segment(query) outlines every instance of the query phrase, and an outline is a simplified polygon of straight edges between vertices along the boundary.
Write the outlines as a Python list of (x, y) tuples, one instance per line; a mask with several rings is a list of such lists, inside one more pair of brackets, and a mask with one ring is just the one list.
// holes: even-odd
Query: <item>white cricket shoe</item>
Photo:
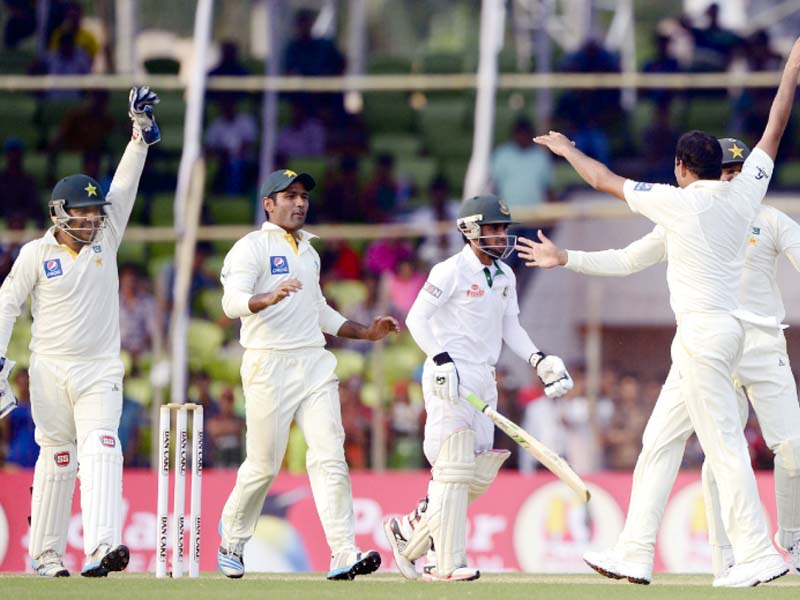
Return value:
[(763, 558), (734, 565), (725, 577), (718, 578), (713, 581), (713, 587), (753, 587), (763, 583), (767, 583), (788, 573), (788, 568), (780, 555), (775, 554)]
[(54, 550), (46, 550), (32, 563), (37, 575), (44, 577), (70, 577), (69, 571), (63, 566), (62, 557), (57, 554)]
[(471, 568), (465, 566), (457, 568), (448, 576), (439, 575), (434, 564), (426, 564), (423, 568), (422, 580), (429, 582), (469, 581), (476, 580), (481, 576), (479, 570)]
[(603, 552), (589, 551), (583, 554), (583, 559), (593, 570), (606, 577), (614, 579), (627, 579), (630, 583), (649, 585), (652, 578), (652, 562), (646, 563), (626, 560), (621, 557), (617, 551), (613, 549)]
[(360, 575), (366, 575), (374, 572), (381, 566), (381, 558), (379, 553), (373, 549), (366, 552), (356, 551), (339, 553), (331, 557), (330, 569), (327, 575), (327, 580), (351, 580)]
[(403, 535), (400, 522), (397, 518), (393, 517), (384, 522), (384, 531), (392, 551), (395, 563), (401, 573), (406, 579), (413, 580), (417, 579), (419, 575), (415, 567), (415, 562), (408, 559), (402, 553), (408, 542), (407, 538)]
[(120, 545), (113, 548), (107, 544), (101, 544), (91, 555), (87, 556), (81, 575), (85, 577), (106, 577), (109, 572), (115, 572), (124, 570), (128, 565), (130, 554), (128, 547), (124, 545)]
[(780, 531), (776, 531), (774, 539), (776, 545), (786, 551), (789, 555), (790, 561), (792, 566), (796, 572), (800, 573), (800, 538), (795, 539), (793, 544), (789, 548), (785, 548), (780, 542)]
[(711, 546), (712, 568), (714, 579), (724, 578), (728, 574), (735, 563), (735, 558), (733, 552), (732, 546), (728, 545), (724, 546)]

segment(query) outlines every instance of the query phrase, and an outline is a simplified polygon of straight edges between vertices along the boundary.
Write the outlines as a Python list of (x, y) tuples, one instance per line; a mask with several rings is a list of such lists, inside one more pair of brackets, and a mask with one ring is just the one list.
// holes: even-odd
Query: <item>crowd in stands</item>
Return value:
[[(455, 220), (466, 159), (454, 176), (449, 161), (412, 136), (424, 132), (390, 130), (385, 145), (375, 145), (379, 133), (364, 115), (346, 112), (341, 93), (293, 93), (281, 95), (281, 127), (277, 134), (275, 165), (313, 165), (319, 185), (312, 198), (309, 223), (384, 223), (398, 221), (421, 224)], [(642, 91), (640, 97), (649, 112), (640, 130), (622, 106), (619, 89), (567, 90), (557, 96), (553, 125), (572, 137), (582, 150), (608, 164), (619, 162), (624, 175), (672, 183), (672, 155), (678, 134), (690, 124), (695, 107), (711, 98), (714, 132), (753, 141), (768, 113), (773, 90), (744, 88), (729, 98), (727, 91), (685, 92), (665, 88)], [(129, 125), (109, 92), (62, 90), (36, 95), (30, 136), (6, 138), (0, 182), (0, 217), (8, 230), (45, 227), (48, 191), (66, 169), (80, 170), (95, 177), (107, 191)], [(549, 400), (538, 386), (520, 387), (505, 371), (498, 371), (499, 409), (564, 456), (581, 472), (633, 468), (646, 422), (662, 381), (608, 368), (603, 377), (598, 401), (590, 402), (583, 369), (571, 365), (576, 387), (563, 399)], [(419, 376), (423, 357), (407, 333), (374, 353), (364, 342), (329, 340), (340, 364), (340, 392), (348, 462), (354, 469), (371, 467), (375, 440), (383, 440), (390, 468), (422, 468), (421, 440), (424, 423)], [(417, 239), (382, 238), (370, 242), (327, 239), (320, 248), (323, 263), (322, 284), (329, 301), (348, 317), (365, 323), (378, 313), (404, 318), (432, 265), (457, 252), (464, 242), (456, 229), (449, 233), (432, 232)], [(192, 320), (205, 336), (193, 358), (188, 398), (205, 406), (206, 430), (204, 460), (209, 467), (238, 467), (243, 451), (242, 391), (238, 379), (238, 323), (226, 319), (219, 305), (219, 267), (229, 244), (198, 243), (191, 280)], [(149, 403), (148, 374), (168, 329), (174, 271), (170, 253), (148, 247), (142, 255), (121, 258), (119, 291), (122, 344), (128, 376), (120, 430), (127, 466), (149, 466), (152, 434)], [(219, 224), (239, 201), (249, 222), (256, 213), (260, 134), (258, 97), (238, 92), (210, 92), (203, 141), (209, 168), (209, 202), (204, 206), (203, 221)], [(654, 55), (642, 64), (645, 73), (721, 72), (741, 65), (752, 71), (779, 69), (781, 60), (765, 30), (743, 37), (720, 26), (716, 4), (700, 18), (679, 17), (661, 25), (654, 41)], [(513, 210), (557, 199), (551, 155), (530, 142), (535, 128), (524, 109), (500, 131), (486, 187), (502, 195)], [(80, 3), (52, 0), (45, 53), (32, 64), (29, 73), (82, 74), (92, 72), (100, 56), (109, 54), (85, 26)], [(160, 195), (173, 193), (180, 140), (168, 116), (160, 117), (165, 142), (151, 149), (133, 222), (165, 225)], [(283, 53), (283, 73), (310, 76), (344, 74), (346, 59), (333, 41), (312, 35), (314, 13), (303, 10), (296, 15), (294, 32)], [(13, 378), (21, 407), (0, 424), (0, 464), (32, 466), (37, 453), (33, 439), (26, 371), (20, 367)], [(620, 72), (620, 58), (592, 38), (574, 52), (562, 56), (558, 71), (579, 73)], [(2, 43), (11, 50), (36, 31), (32, 3), (6, 0), (9, 11)], [(234, 41), (224, 41), (218, 63), (208, 76), (244, 76), (252, 73)], [(513, 451), (505, 467), (531, 473), (538, 466), (499, 431), (495, 446)], [(747, 430), (755, 467), (771, 467), (771, 457), (752, 418)], [(7, 275), (20, 247), (18, 242), (0, 243), (0, 282)], [(408, 160), (434, 164), (429, 177), (420, 178), (400, 166)], [(697, 467), (703, 459), (697, 443), (688, 443), (684, 466)], [(292, 435), (287, 461), (290, 468), (304, 448), (301, 436)], [(25, 160), (33, 153), (44, 157), (44, 170), (28, 171)], [(728, 122), (717, 116), (729, 112)]]

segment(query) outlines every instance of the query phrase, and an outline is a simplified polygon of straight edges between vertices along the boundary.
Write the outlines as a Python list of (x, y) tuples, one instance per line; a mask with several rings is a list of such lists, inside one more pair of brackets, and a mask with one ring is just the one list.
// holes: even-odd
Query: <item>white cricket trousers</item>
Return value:
[[(470, 429), (475, 432), (475, 454), (490, 450), (493, 446), (494, 426), (490, 419), (475, 409), (463, 397), (456, 405), (433, 394), (433, 373), (434, 363), (427, 359), (423, 367), (422, 388), (427, 417), (424, 432), (423, 452), (432, 466), (435, 462), (442, 444), (450, 435), (459, 430)], [(496, 410), (498, 398), (494, 367), (487, 364), (471, 363), (456, 361), (456, 367), (459, 373), (460, 385), (462, 389), (475, 394), (490, 406)]]
[(316, 507), (332, 554), (355, 551), (355, 538), (351, 485), (344, 453), (344, 432), (341, 419), (335, 356), (323, 348), (307, 348), (293, 351), (259, 350), (245, 350), (241, 370), (246, 405), (246, 459), (239, 469), (235, 485), (223, 509), (221, 521), (224, 543), (247, 542), (254, 533), (268, 489), (279, 471), (285, 454), (292, 421), (296, 420), (307, 442), (306, 464)]
[(627, 561), (652, 562), (654, 545), (665, 505), (681, 463), (686, 440), (695, 431), (719, 486), (723, 523), (732, 543), (736, 562), (744, 563), (777, 553), (768, 538), (766, 521), (761, 507), (746, 441), (743, 434), (739, 409), (731, 372), (741, 356), (744, 334), (742, 324), (732, 316), (704, 314), (681, 318), (671, 349), (673, 364), (644, 433), (642, 451), (637, 461), (626, 522), (617, 547)]

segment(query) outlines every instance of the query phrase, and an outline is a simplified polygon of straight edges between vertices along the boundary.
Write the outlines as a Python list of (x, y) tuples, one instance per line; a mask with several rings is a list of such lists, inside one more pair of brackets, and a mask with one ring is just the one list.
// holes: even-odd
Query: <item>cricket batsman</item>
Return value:
[[(749, 233), (739, 299), (743, 308), (763, 317), (762, 325), (746, 323), (743, 355), (734, 373), (743, 427), (747, 420), (749, 398), (757, 415), (765, 441), (775, 455), (774, 465), (778, 528), (775, 539), (779, 546), (788, 551), (795, 569), (800, 570), (800, 454), (800, 408), (795, 383), (786, 349), (786, 341), (780, 324), (786, 314), (776, 279), (778, 258), (784, 253), (796, 269), (800, 270), (800, 226), (779, 210), (762, 205)], [(686, 441), (693, 431), (688, 417), (678, 418), (680, 401), (677, 371), (673, 366), (663, 387), (644, 435), (643, 447), (634, 472), (633, 491), (624, 530), (616, 547), (612, 551), (587, 553), (586, 560), (608, 574), (622, 575), (635, 583), (650, 583), (655, 541), (669, 493), (681, 463)], [(626, 276), (666, 260), (666, 235), (658, 225), (649, 234), (620, 250), (585, 252), (560, 249), (542, 234), (540, 243), (520, 238), (521, 255), (532, 266), (547, 268), (562, 266), (579, 273), (603, 276)], [(722, 523), (718, 489), (707, 460), (702, 471), (715, 580), (726, 576), (735, 562), (731, 545)], [(750, 151), (745, 142), (732, 138), (719, 139), (722, 152), (722, 181), (730, 181), (740, 173)]]
[(85, 563), (80, 574), (87, 577), (105, 577), (110, 571), (121, 571), (128, 565), (129, 549), (121, 543), (123, 453), (117, 432), (122, 406), (123, 365), (119, 358), (120, 348), (117, 254), (135, 199), (149, 146), (161, 139), (152, 111), (159, 98), (148, 87), (137, 87), (130, 91), (128, 110), (134, 126), (131, 137), (106, 196), (96, 180), (82, 174), (68, 176), (55, 184), (48, 207), (53, 225), (43, 236), (24, 245), (0, 291), (0, 389), (8, 404), (8, 377), (13, 361), (5, 356), (13, 327), (28, 297), (32, 297), (32, 331), (30, 367), (30, 391), (36, 443), (41, 447), (33, 478), (29, 550), (35, 572), (44, 577), (68, 577), (63, 561), (76, 474), (80, 473)]
[(406, 324), (415, 341), (427, 356), (423, 369), (422, 386), (427, 416), (424, 435), (424, 454), (433, 467), (427, 495), (408, 516), (386, 520), (384, 527), (397, 566), (407, 579), (419, 577), (414, 562), (432, 548), (422, 574), (425, 581), (458, 581), (479, 579), (479, 571), (467, 566), (466, 554), (467, 505), (487, 491), (510, 452), (492, 449), (494, 425), (486, 416), (475, 411), (465, 398), (466, 393), (474, 393), (495, 409), (497, 404), (495, 368), (503, 343), (535, 369), (550, 397), (561, 396), (572, 388), (572, 381), (561, 359), (541, 352), (520, 325), (515, 276), (511, 268), (501, 260), (512, 253), (516, 236), (508, 236), (508, 228), (515, 224), (505, 203), (495, 195), (483, 195), (464, 200), (456, 224), (467, 242), (461, 252), (434, 266), (408, 314)]
[(224, 290), (222, 305), (228, 318), (241, 318), (241, 343), (245, 349), (241, 369), (246, 405), (246, 458), (238, 472), (236, 483), (222, 511), (220, 526), (221, 543), (218, 553), (218, 569), (230, 579), (244, 576), (243, 548), (253, 535), (267, 492), (283, 460), (293, 419), (298, 423), (308, 445), (306, 463), (315, 503), (332, 556), (327, 579), (347, 580), (376, 571), (382, 562), (377, 551), (362, 552), (356, 547), (351, 486), (345, 456), (335, 357), (325, 349), (324, 333), (348, 338), (377, 341), (400, 328), (393, 317), (376, 317), (368, 327), (346, 319), (327, 304), (320, 288), (320, 257), (310, 242), (317, 237), (303, 229), (309, 207), (309, 195), (316, 183), (310, 175), (285, 169), (272, 172), (260, 192), (267, 219), (260, 230), (250, 233), (236, 243), (225, 258), (221, 278)]

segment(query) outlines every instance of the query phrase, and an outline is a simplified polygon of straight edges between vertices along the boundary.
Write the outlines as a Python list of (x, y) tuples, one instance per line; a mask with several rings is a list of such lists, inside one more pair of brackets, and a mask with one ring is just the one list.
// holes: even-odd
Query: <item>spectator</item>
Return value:
[[(234, 77), (249, 76), (250, 72), (239, 59), (239, 46), (234, 40), (227, 40), (222, 42), (220, 49), (220, 60), (218, 64), (208, 72), (208, 77), (211, 78), (219, 76)], [(210, 91), (207, 95), (208, 100), (213, 102), (221, 100), (226, 97), (237, 102), (245, 97), (244, 92), (218, 91)]]
[(391, 221), (398, 202), (398, 185), (393, 173), (394, 165), (394, 156), (385, 153), (378, 155), (374, 173), (366, 185), (363, 193), (366, 205), (368, 223), (382, 223)]
[(416, 261), (410, 256), (398, 260), (396, 267), (393, 271), (387, 271), (385, 275), (385, 282), (390, 314), (402, 321), (406, 316), (426, 280), (426, 275), (417, 270)]
[[(206, 262), (213, 253), (213, 248), (210, 242), (199, 242), (196, 246), (193, 259), (189, 295), (190, 299), (197, 298), (202, 291), (209, 289), (215, 289), (218, 285), (217, 278), (209, 274), (206, 269)], [(175, 265), (173, 261), (164, 271), (161, 276), (162, 284), (159, 289), (163, 290), (162, 302), (163, 306), (162, 313), (164, 318), (168, 320), (171, 314), (173, 302), (173, 291), (175, 276)], [(210, 318), (204, 313), (196, 302), (192, 302), (192, 316), (199, 318)]]
[[(655, 105), (655, 113), (651, 123), (642, 133), (643, 144), (642, 153), (642, 166), (640, 179), (655, 183), (673, 184), (675, 180), (674, 169), (674, 152), (680, 133), (673, 125), (671, 115), (671, 104), (669, 98), (662, 95)], [(633, 177), (634, 173), (628, 174)]]
[(82, 159), (82, 173), (88, 175), (100, 183), (101, 188), (104, 193), (108, 193), (113, 175), (108, 169), (103, 169), (104, 155), (96, 151), (88, 151), (83, 154)]
[(208, 432), (213, 459), (212, 463), (214, 467), (239, 467), (244, 457), (244, 451), (243, 442), (245, 427), (244, 419), (235, 414), (234, 408), (235, 402), (234, 392), (230, 386), (225, 386), (220, 397), (219, 412), (215, 415), (207, 419), (206, 431)]
[[(81, 48), (76, 45), (74, 35), (65, 31), (59, 38), (58, 46), (48, 52), (45, 58), (44, 65), (47, 74), (54, 75), (85, 75), (91, 71), (91, 57)], [(47, 97), (51, 99), (68, 100), (79, 99), (81, 95), (80, 90), (70, 90), (61, 89), (48, 92)]]
[[(537, 379), (533, 385), (520, 391), (521, 400), (525, 405), (521, 426), (549, 448), (560, 455), (564, 455), (564, 430), (561, 418), (561, 399), (550, 398), (545, 394), (540, 383)], [(523, 450), (517, 449), (519, 457), (519, 470), (523, 473), (530, 473), (542, 466), (531, 455)]]
[(133, 361), (133, 373), (137, 372), (142, 356), (152, 351), (154, 341), (159, 336), (158, 327), (159, 322), (157, 302), (152, 294), (144, 285), (144, 275), (140, 268), (133, 264), (122, 264), (119, 269), (120, 333), (121, 349), (129, 353)]
[(61, 42), (65, 36), (71, 36), (74, 40), (76, 47), (82, 51), (89, 58), (89, 70), (91, 70), (91, 64), (95, 57), (99, 49), (99, 43), (93, 34), (87, 29), (82, 27), (83, 9), (79, 2), (69, 2), (64, 5), (64, 17), (62, 22), (53, 32), (51, 36), (49, 45), (50, 49), (54, 51), (61, 47)]
[(123, 389), (123, 395), (122, 410), (118, 430), (118, 435), (123, 453), (123, 462), (125, 467), (149, 467), (149, 461), (142, 453), (142, 434), (147, 418), (146, 412), (142, 405), (126, 396)]
[(415, 469), (423, 467), (422, 441), (420, 435), (423, 410), (421, 402), (413, 403), (409, 396), (409, 381), (398, 381), (394, 387), (394, 396), (391, 409), (391, 423), (390, 463), (393, 468)]
[(512, 130), (512, 140), (496, 148), (491, 157), (491, 175), (494, 191), (506, 202), (513, 214), (514, 208), (528, 208), (554, 199), (552, 188), (552, 161), (547, 151), (532, 142), (533, 128), (528, 118), (521, 117), (515, 123)]
[[(654, 58), (645, 63), (642, 69), (644, 73), (664, 73), (669, 74), (683, 72), (678, 60), (669, 54), (670, 37), (659, 33), (655, 35), (656, 55)], [(669, 89), (652, 89), (648, 90), (643, 90), (642, 95), (651, 100), (658, 106), (665, 104), (669, 108), (673, 99), (674, 92)]]
[(325, 180), (327, 184), (325, 196), (320, 212), (319, 220), (324, 222), (343, 223), (354, 223), (365, 222), (367, 211), (358, 177), (358, 160), (350, 156), (342, 156), (339, 162), (339, 168), (327, 174)]
[(636, 464), (636, 460), (641, 449), (641, 439), (649, 415), (643, 409), (643, 404), (639, 382), (634, 375), (626, 375), (619, 381), (618, 398), (614, 408), (613, 416), (604, 436), (604, 443), (607, 466), (612, 469), (623, 470), (632, 470)]
[[(199, 371), (192, 374), (189, 395), (193, 402), (203, 407), (203, 412), (204, 426), (211, 418), (216, 416), (220, 411), (220, 403), (211, 395), (211, 378), (208, 372), (204, 371)], [(213, 452), (210, 437), (205, 435), (203, 441), (203, 467), (210, 467), (215, 466), (213, 462)]]
[(369, 133), (362, 114), (352, 114), (339, 112), (335, 114), (331, 111), (322, 111), (322, 121), (326, 131), (326, 152), (331, 155), (340, 156), (363, 157), (369, 152)]
[(413, 249), (407, 241), (399, 238), (382, 238), (374, 241), (367, 247), (364, 259), (364, 264), (368, 272), (377, 275), (381, 275), (384, 273), (394, 271), (401, 260), (410, 258), (414, 253)]
[(685, 14), (680, 20), (680, 25), (689, 32), (694, 42), (694, 49), (691, 70), (697, 72), (726, 71), (729, 67), (735, 51), (744, 45), (743, 39), (732, 31), (722, 28), (719, 22), (719, 4), (713, 3), (706, 8), (705, 15), (707, 22), (706, 27), (701, 28), (694, 25), (689, 17)]
[[(347, 241), (340, 239), (332, 239), (325, 244), (324, 249), (322, 253), (321, 262), (325, 270), (324, 274), (326, 280), (357, 280), (361, 279), (361, 258), (358, 254)], [(327, 282), (323, 280), (323, 286)]]
[[(600, 447), (600, 441), (596, 439), (591, 417), (591, 407), (586, 388), (586, 375), (582, 369), (570, 369), (575, 384), (571, 392), (561, 400), (561, 411), (562, 421), (565, 431), (565, 457), (578, 473), (589, 473), (604, 467)], [(600, 397), (595, 404), (595, 420), (600, 433), (606, 430), (615, 409), (610, 395), (616, 383), (616, 375), (611, 371), (606, 371), (603, 376), (603, 383)]]
[(430, 202), (411, 213), (409, 220), (412, 224), (425, 225), (430, 228), (439, 223), (446, 223), (450, 233), (441, 233), (432, 231), (424, 237), (423, 241), (417, 250), (417, 256), (423, 263), (429, 267), (455, 254), (462, 248), (464, 243), (462, 235), (453, 224), (457, 219), (460, 202), (451, 198), (449, 183), (442, 175), (438, 175), (432, 181), (429, 188)]
[(40, 229), (45, 225), (44, 217), (46, 213), (41, 204), (39, 194), (39, 185), (35, 179), (24, 167), (24, 145), (18, 137), (8, 137), (4, 143), (5, 167), (0, 174), (0, 217), (7, 220), (14, 219), (22, 221), (22, 229), (27, 221), (33, 221)]
[(361, 397), (362, 381), (356, 377), (352, 377), (340, 385), (340, 394), (341, 414), (345, 437), (344, 448), (347, 463), (351, 469), (365, 469), (369, 467), (370, 444), (370, 429), (372, 425), (371, 410), (362, 404)]
[(34, 439), (34, 427), (31, 410), (29, 381), (28, 370), (20, 368), (14, 376), (15, 391), (19, 406), (2, 420), (0, 420), (0, 431), (2, 431), (2, 439), (7, 443), (6, 463), (16, 465), (20, 467), (30, 468), (35, 465), (39, 452), (39, 448)]
[(220, 115), (210, 123), (205, 138), (206, 151), (218, 162), (218, 172), (214, 187), (219, 193), (238, 195), (246, 193), (256, 183), (256, 147), (258, 139), (258, 129), (256, 121), (251, 114), (237, 111), (236, 99), (225, 95), (219, 101)]
[[(345, 69), (345, 59), (332, 40), (313, 37), (312, 32), (314, 21), (314, 13), (309, 10), (300, 10), (295, 15), (294, 36), (287, 45), (284, 52), (284, 70), (286, 75), (317, 76), (335, 76), (343, 74)], [(327, 110), (332, 120), (344, 112), (342, 93), (294, 93), (287, 96), (291, 104), (303, 104), (308, 114), (314, 115)]]
[(326, 144), (326, 131), (320, 120), (307, 114), (305, 104), (292, 104), (291, 109), (290, 123), (279, 132), (276, 144), (277, 150), (287, 158), (298, 157), (319, 157), (324, 155)]
[(3, 42), (4, 46), (7, 50), (12, 50), (16, 48), (20, 42), (34, 34), (36, 30), (36, 11), (35, 2), (31, 0), (4, 0), (7, 11)]

